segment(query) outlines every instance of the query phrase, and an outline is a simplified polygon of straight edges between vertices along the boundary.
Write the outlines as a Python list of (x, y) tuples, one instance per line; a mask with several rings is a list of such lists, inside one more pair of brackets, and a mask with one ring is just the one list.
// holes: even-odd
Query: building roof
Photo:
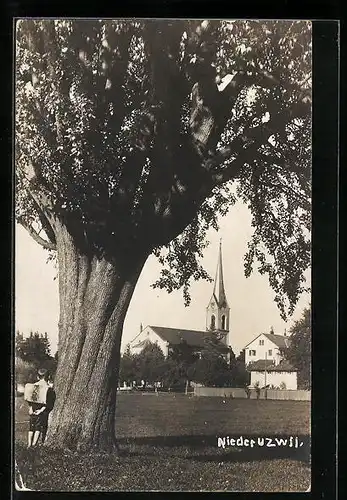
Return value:
[[(205, 339), (209, 337), (212, 338), (214, 334), (213, 332), (205, 331), (188, 330), (184, 329), (171, 328), (156, 326), (149, 325), (150, 328), (163, 340), (167, 342), (171, 345), (178, 345), (184, 342), (193, 347), (205, 347)], [(221, 342), (219, 342), (221, 348), (228, 350), (228, 347)]]
[(260, 359), (255, 361), (248, 364), (247, 369), (249, 371), (265, 371), (266, 366), (266, 371), (271, 372), (269, 371), (288, 372), (297, 371), (297, 369), (291, 365), (288, 361), (284, 360), (277, 365), (271, 360)]
[(290, 342), (288, 337), (276, 334), (264, 334), (264, 336), (274, 343), (280, 348), (285, 348), (289, 346), (289, 342)]
[(280, 348), (284, 348), (289, 347), (290, 339), (290, 337), (282, 335), (274, 334), (261, 333), (258, 335), (243, 348), (245, 349), (262, 335), (263, 335)]

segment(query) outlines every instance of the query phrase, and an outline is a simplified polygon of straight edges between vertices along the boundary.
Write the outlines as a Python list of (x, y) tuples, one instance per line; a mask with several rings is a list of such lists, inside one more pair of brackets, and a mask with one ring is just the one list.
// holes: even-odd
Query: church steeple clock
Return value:
[(230, 309), (226, 297), (224, 286), (222, 255), (222, 244), (220, 239), (219, 252), (216, 274), (212, 296), (207, 307), (206, 322), (206, 330), (215, 331), (217, 336), (227, 345), (229, 345), (229, 321)]

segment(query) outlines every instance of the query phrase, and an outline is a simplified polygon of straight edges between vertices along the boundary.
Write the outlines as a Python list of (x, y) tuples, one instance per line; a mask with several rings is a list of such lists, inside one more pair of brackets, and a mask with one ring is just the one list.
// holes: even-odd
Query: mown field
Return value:
[[(26, 486), (34, 490), (78, 491), (156, 491), (307, 491), (310, 485), (310, 453), (309, 448), (310, 402), (236, 399), (226, 399), (215, 397), (196, 398), (178, 394), (119, 394), (116, 430), (121, 450), (120, 455), (63, 453), (41, 447), (31, 450), (26, 450), (26, 438), (28, 426), (27, 408), (21, 397), (17, 399), (15, 438), (16, 442), (16, 458)], [(248, 438), (267, 437), (271, 439), (297, 437), (302, 446), (297, 448), (287, 446), (255, 447), (235, 446), (217, 447), (218, 436), (231, 438)]]

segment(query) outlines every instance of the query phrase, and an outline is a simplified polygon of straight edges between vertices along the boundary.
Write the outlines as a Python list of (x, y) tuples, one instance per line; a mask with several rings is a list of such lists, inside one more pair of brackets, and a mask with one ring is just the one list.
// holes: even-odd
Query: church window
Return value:
[(213, 330), (215, 329), (215, 317), (213, 314), (211, 317), (211, 323), (210, 327), (212, 331)]
[(222, 322), (221, 326), (222, 330), (225, 330), (225, 315), (222, 315)]

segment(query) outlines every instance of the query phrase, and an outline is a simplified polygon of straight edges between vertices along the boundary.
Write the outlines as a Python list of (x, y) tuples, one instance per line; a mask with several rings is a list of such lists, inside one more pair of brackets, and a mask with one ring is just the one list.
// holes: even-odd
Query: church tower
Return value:
[(216, 274), (212, 296), (207, 307), (206, 322), (206, 329), (215, 332), (226, 345), (229, 345), (229, 321), (230, 309), (226, 297), (224, 286), (222, 254), (222, 244), (220, 239), (219, 252)]

